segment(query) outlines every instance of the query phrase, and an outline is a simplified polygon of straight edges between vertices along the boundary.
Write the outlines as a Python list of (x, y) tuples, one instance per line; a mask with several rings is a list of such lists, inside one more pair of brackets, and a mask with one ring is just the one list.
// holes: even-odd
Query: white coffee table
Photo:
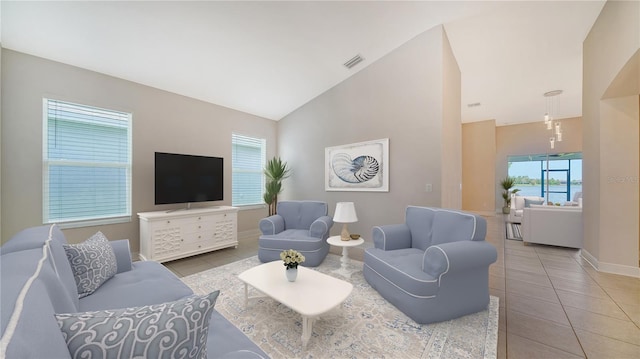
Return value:
[(345, 277), (350, 278), (353, 271), (349, 268), (349, 264), (350, 260), (348, 256), (348, 248), (357, 246), (363, 244), (364, 242), (363, 238), (361, 237), (356, 240), (342, 241), (340, 236), (332, 236), (327, 239), (328, 244), (335, 246), (342, 247), (341, 267), (333, 272), (341, 275)]
[(349, 295), (354, 287), (351, 283), (329, 276), (314, 270), (299, 266), (297, 280), (289, 283), (285, 275), (285, 267), (281, 261), (274, 261), (254, 267), (243, 272), (237, 277), (245, 283), (245, 306), (250, 298), (248, 292), (248, 286), (253, 287), (267, 296), (290, 308), (302, 316), (302, 342), (305, 349), (311, 336), (313, 322), (321, 315), (340, 305)]

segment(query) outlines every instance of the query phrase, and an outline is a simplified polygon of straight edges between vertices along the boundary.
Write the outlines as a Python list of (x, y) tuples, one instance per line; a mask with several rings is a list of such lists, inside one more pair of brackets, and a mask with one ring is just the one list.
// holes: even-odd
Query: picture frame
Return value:
[(380, 139), (330, 147), (325, 147), (325, 191), (358, 191), (389, 192), (389, 138)]

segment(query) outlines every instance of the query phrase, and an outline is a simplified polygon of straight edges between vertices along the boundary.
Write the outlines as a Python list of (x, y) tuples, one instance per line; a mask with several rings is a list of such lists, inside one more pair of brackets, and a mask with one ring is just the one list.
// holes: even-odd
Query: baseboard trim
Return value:
[(582, 249), (580, 253), (581, 257), (586, 261), (596, 270), (600, 272), (608, 273), (627, 276), (633, 277), (640, 278), (640, 268), (631, 266), (617, 264), (613, 263), (601, 262), (585, 249)]
[(580, 256), (596, 270), (598, 270), (599, 264), (597, 258), (596, 258), (590, 253), (586, 250), (581, 248), (580, 252)]

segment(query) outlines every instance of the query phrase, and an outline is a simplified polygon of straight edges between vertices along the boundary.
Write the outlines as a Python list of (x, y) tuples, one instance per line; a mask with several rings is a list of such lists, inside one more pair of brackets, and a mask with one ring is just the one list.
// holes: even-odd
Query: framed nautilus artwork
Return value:
[(325, 148), (325, 191), (372, 191), (389, 192), (389, 138), (382, 139)]

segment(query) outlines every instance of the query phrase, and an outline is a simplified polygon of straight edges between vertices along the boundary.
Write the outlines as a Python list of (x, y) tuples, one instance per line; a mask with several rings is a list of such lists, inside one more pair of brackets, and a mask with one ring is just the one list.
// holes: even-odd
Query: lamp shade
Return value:
[(333, 221), (339, 223), (353, 223), (359, 221), (356, 214), (355, 207), (353, 202), (337, 202), (335, 211)]

